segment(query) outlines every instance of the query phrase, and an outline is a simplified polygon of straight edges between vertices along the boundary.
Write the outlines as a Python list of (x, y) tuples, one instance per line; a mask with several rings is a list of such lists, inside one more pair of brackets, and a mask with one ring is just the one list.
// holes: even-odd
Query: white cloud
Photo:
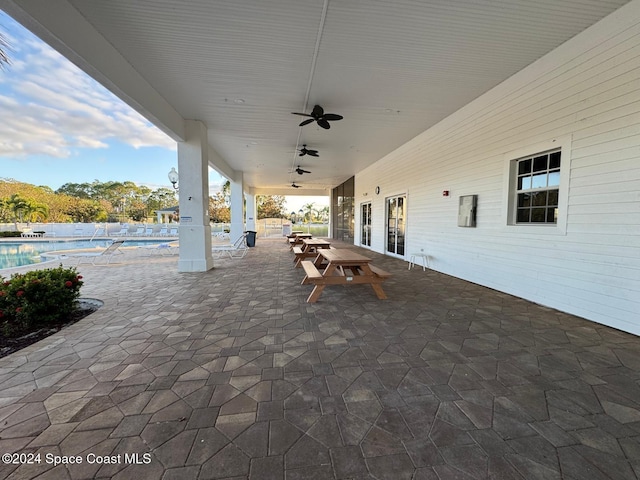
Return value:
[[(176, 150), (175, 142), (141, 116), (55, 51), (27, 32), (14, 32), (11, 37), (14, 47), (12, 54), (12, 63), (0, 76), (0, 143), (0, 156), (11, 157), (22, 157), (32, 155), (45, 155), (60, 158), (70, 157), (74, 148), (107, 148), (107, 141), (116, 140), (136, 148), (155, 146)], [(25, 37), (17, 38), (20, 33)]]
[(40, 106), (28, 105), (23, 105), (12, 99), (0, 95), (0, 118), (4, 118), (0, 125), (0, 156), (19, 157), (35, 153), (48, 155), (56, 157), (66, 157), (70, 155), (69, 144), (60, 132), (54, 127), (50, 121), (43, 120), (47, 115)]

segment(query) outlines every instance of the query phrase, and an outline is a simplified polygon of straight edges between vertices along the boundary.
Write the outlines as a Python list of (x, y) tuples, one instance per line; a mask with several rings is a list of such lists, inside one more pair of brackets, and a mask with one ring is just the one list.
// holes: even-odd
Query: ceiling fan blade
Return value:
[(308, 152), (301, 151), (299, 155), (300, 157), (301, 155), (301, 157), (306, 155), (307, 153)]
[(301, 174), (304, 173), (312, 173), (310, 171), (302, 170), (301, 169)]
[(317, 157), (319, 156), (317, 151), (313, 150), (309, 150), (308, 152), (307, 150), (307, 154), (311, 156)]
[(305, 120), (299, 124), (299, 126), (303, 126), (313, 122), (315, 120), (312, 118), (308, 118), (310, 119)]
[(323, 118), (326, 120), (331, 121), (337, 121), (343, 119), (343, 116), (337, 114), (327, 113), (329, 114), (325, 114)]
[(324, 115), (324, 109), (319, 105), (315, 105), (312, 111), (311, 115), (315, 117), (320, 117)]
[(312, 115), (304, 113), (295, 112), (291, 112), (292, 114), (299, 115), (303, 116), (312, 117)]
[(324, 119), (318, 119), (317, 122), (319, 126), (325, 129), (329, 129), (330, 127), (330, 125), (328, 121)]

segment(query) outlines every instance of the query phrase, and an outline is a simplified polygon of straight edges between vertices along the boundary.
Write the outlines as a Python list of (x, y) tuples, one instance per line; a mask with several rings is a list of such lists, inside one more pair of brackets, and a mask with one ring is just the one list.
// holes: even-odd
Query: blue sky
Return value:
[[(177, 164), (176, 143), (111, 93), (0, 10), (0, 30), (10, 43), (9, 56), (12, 64), (0, 71), (0, 177), (13, 179), (37, 185), (47, 185), (55, 190), (66, 182), (119, 181), (128, 180), (154, 188), (171, 186), (167, 178), (168, 171)], [(211, 172), (211, 187), (216, 187), (221, 181), (217, 173)]]
[[(31, 184), (48, 186), (55, 190), (66, 183), (121, 181), (129, 180), (151, 188), (170, 187), (167, 175), (172, 166), (177, 168), (177, 146), (175, 142), (110, 92), (0, 10), (0, 30), (10, 44), (9, 55), (12, 64), (0, 70), (0, 178), (10, 178)], [(328, 197), (295, 197), (287, 197), (287, 210), (296, 211), (304, 204), (328, 205)], [(225, 180), (212, 170), (209, 181), (211, 192), (219, 190)]]

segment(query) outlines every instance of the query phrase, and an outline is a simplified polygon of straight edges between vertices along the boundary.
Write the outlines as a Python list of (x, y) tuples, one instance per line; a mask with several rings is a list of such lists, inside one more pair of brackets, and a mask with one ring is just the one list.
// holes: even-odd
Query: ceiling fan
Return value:
[(315, 157), (319, 157), (318, 152), (317, 150), (309, 149), (306, 148), (306, 144), (304, 144), (302, 149), (299, 149), (300, 154), (298, 155), (301, 156), (301, 157), (307, 155)]
[(291, 185), (291, 187), (296, 188), (301, 188), (301, 186), (295, 184), (297, 183), (293, 182)]
[(325, 113), (323, 108), (319, 105), (315, 105), (311, 113), (311, 114), (292, 112), (293, 114), (310, 117), (312, 117), (301, 122), (298, 126), (303, 126), (316, 121), (319, 126), (325, 129), (329, 129), (330, 127), (329, 121), (337, 121), (343, 119), (343, 116), (337, 114), (329, 113)]
[[(305, 173), (310, 173), (312, 172), (303, 169), (298, 165), (296, 169), (294, 170), (297, 174), (302, 175)], [(291, 173), (293, 173), (292, 171)]]

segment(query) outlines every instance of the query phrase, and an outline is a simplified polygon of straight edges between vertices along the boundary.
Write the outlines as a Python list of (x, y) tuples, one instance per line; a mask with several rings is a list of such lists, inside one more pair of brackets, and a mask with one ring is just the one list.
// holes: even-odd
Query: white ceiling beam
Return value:
[(222, 176), (230, 180), (236, 178), (237, 173), (209, 144), (209, 150), (208, 154), (209, 158), (209, 166)]
[(254, 195), (275, 195), (298, 196), (330, 196), (331, 192), (329, 189), (322, 189), (306, 188), (302, 185), (301, 188), (297, 189), (291, 187), (275, 188), (253, 188)]

